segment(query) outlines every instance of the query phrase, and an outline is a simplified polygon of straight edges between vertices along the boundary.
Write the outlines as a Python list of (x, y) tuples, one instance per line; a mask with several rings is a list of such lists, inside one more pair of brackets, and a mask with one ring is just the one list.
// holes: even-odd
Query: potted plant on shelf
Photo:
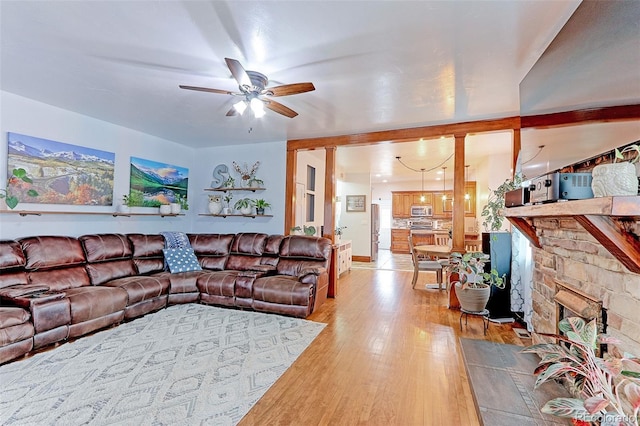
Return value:
[(260, 188), (264, 185), (264, 181), (254, 176), (252, 176), (247, 182), (249, 187), (252, 188)]
[[(29, 184), (33, 183), (32, 179), (28, 177), (25, 169), (22, 168), (12, 169), (12, 175), (8, 178), (6, 186), (4, 189), (0, 188), (0, 199), (4, 199), (8, 208), (13, 209), (18, 205), (19, 199), (17, 194), (13, 194), (10, 190), (11, 186), (19, 185), (21, 182)], [(33, 189), (27, 189), (26, 194), (31, 197), (36, 197), (40, 194)]]
[(223, 183), (221, 188), (234, 188), (235, 186), (235, 180), (233, 177), (229, 176), (228, 177)]
[(484, 271), (485, 266), (485, 262), (489, 260), (489, 256), (481, 252), (468, 252), (464, 254), (453, 252), (450, 257), (452, 265), (451, 274), (457, 274), (457, 281), (453, 282), (456, 294), (460, 302), (461, 308), (469, 312), (481, 312), (485, 310), (490, 294), (492, 285), (498, 288), (503, 288), (505, 275), (500, 276), (495, 268), (488, 273)]
[[(589, 322), (577, 317), (569, 317), (560, 321), (559, 328), (565, 335), (538, 333), (555, 339), (560, 343), (542, 343), (527, 347), (521, 352), (538, 354), (542, 360), (534, 372), (537, 376), (535, 388), (547, 381), (561, 379), (574, 398), (556, 398), (547, 402), (540, 410), (544, 413), (572, 419), (573, 424), (598, 424), (602, 426), (625, 425), (638, 426), (640, 411), (640, 359), (628, 353), (621, 355), (619, 350), (611, 345), (621, 343), (618, 339), (602, 334), (599, 336), (595, 319)], [(610, 344), (606, 359), (597, 356), (595, 350), (598, 344)]]
[(304, 225), (303, 228), (304, 235), (308, 236), (312, 236), (315, 235), (316, 231), (316, 230), (315, 226), (308, 226)]
[(254, 201), (254, 204), (256, 208), (256, 213), (259, 215), (264, 215), (266, 207), (267, 208), (271, 208), (271, 207), (270, 203), (266, 202), (266, 200), (262, 199), (258, 199)]
[(335, 234), (335, 242), (339, 242), (342, 236), (344, 230), (345, 228), (346, 230), (347, 226), (337, 226), (335, 229), (334, 236)]
[(249, 198), (242, 198), (237, 201), (234, 205), (235, 209), (240, 211), (241, 214), (245, 215), (249, 215), (252, 213), (253, 207), (253, 201)]
[(250, 169), (246, 162), (241, 166), (233, 160), (232, 164), (236, 172), (240, 175), (243, 187), (250, 187), (250, 181), (254, 176), (260, 164), (258, 160)]
[(299, 226), (295, 226), (290, 229), (290, 234), (293, 235), (298, 235), (302, 234), (302, 228)]
[(233, 195), (230, 191), (227, 195), (226, 193), (225, 196), (223, 198), (226, 203), (226, 207), (223, 208), (222, 211), (223, 214), (231, 214), (231, 207), (230, 203), (233, 198)]
[[(591, 186), (593, 191), (594, 197), (617, 196), (630, 196), (638, 194), (638, 178), (635, 164), (640, 160), (640, 147), (636, 144), (632, 144), (620, 149), (616, 148), (613, 163), (604, 164), (600, 164), (594, 167), (592, 171), (592, 182)], [(618, 162), (616, 160), (625, 160), (624, 153), (633, 152), (628, 161)]]
[(122, 202), (118, 207), (118, 211), (121, 213), (130, 213), (130, 208), (133, 202), (131, 198), (128, 194), (124, 194), (122, 197)]

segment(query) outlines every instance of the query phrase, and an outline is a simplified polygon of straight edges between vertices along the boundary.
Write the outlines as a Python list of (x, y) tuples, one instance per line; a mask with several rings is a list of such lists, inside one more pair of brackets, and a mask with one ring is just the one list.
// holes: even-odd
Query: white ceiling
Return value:
[[(327, 136), (519, 115), (519, 84), (581, 2), (577, 0), (555, 1), (96, 1), (1, 1), (0, 6), (0, 89), (192, 147), (202, 147)], [(238, 88), (225, 64), (224, 57), (237, 58), (247, 69), (265, 73), (274, 85), (312, 81), (316, 91), (277, 99), (300, 114), (291, 120), (268, 110), (264, 118), (225, 116), (234, 98), (226, 95), (180, 90), (177, 85), (201, 86), (234, 91)], [(420, 143), (416, 148), (406, 144), (393, 144), (393, 150), (380, 146), (365, 154), (371, 164), (397, 156), (419, 158)], [(448, 156), (452, 142), (433, 140), (425, 154), (431, 162)], [(467, 148), (479, 150), (476, 156), (495, 154), (491, 142)]]

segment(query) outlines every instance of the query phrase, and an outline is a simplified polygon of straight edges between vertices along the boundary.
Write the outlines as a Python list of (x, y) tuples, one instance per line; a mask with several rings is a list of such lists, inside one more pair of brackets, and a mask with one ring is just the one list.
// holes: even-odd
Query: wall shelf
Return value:
[(263, 187), (257, 188), (250, 188), (252, 187), (247, 188), (243, 187), (237, 188), (233, 187), (235, 188), (206, 188), (203, 190), (208, 191), (219, 192), (236, 191), (248, 191), (253, 192), (266, 190), (266, 188), (261, 188)]
[(259, 217), (257, 218), (264, 217), (273, 217), (273, 215), (263, 215), (251, 214), (247, 215), (239, 214), (199, 214), (199, 216), (224, 217), (222, 218), (231, 217), (247, 217), (254, 218)]
[(504, 208), (504, 216), (519, 230), (524, 234), (535, 247), (541, 248), (534, 222), (534, 218), (573, 218), (579, 223), (606, 249), (627, 268), (633, 273), (640, 273), (640, 240), (638, 236), (629, 230), (634, 228), (627, 225), (631, 223), (635, 224), (640, 218), (640, 196), (621, 196), (617, 197), (605, 197), (509, 208)]
[(12, 210), (0, 210), (0, 214), (17, 214), (23, 217), (28, 216), (57, 215), (95, 215), (119, 217), (142, 216), (149, 216), (170, 217), (185, 216), (182, 213), (178, 214), (144, 213), (132, 213), (110, 212), (75, 212), (53, 211), (42, 211)]

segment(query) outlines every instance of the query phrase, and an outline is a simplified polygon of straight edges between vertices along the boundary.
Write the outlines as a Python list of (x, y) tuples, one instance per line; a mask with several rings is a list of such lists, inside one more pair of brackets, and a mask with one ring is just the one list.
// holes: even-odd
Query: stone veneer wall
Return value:
[[(602, 301), (607, 313), (607, 333), (623, 341), (621, 349), (640, 356), (640, 275), (629, 271), (616, 259), (576, 221), (571, 218), (535, 218), (534, 222), (542, 248), (534, 248), (534, 268), (532, 302), (534, 311), (532, 321), (535, 332), (556, 333), (556, 305), (553, 298), (556, 292), (555, 280), (562, 282)], [(534, 342), (542, 341), (534, 335)], [(635, 224), (637, 232), (639, 222)]]

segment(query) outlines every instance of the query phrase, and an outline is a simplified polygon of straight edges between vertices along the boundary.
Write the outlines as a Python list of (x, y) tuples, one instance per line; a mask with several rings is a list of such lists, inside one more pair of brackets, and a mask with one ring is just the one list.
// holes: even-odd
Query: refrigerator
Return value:
[(379, 241), (380, 233), (380, 206), (377, 204), (371, 204), (371, 262), (376, 262), (378, 258)]

